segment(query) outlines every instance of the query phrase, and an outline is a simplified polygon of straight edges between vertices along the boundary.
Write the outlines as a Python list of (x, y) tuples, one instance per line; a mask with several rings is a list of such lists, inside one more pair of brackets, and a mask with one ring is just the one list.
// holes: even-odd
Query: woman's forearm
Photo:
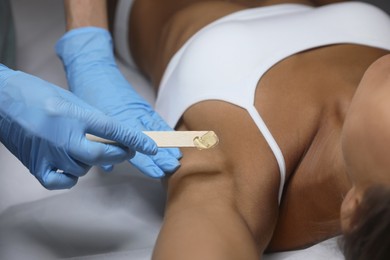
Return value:
[(64, 0), (65, 9), (66, 17), (66, 29), (67, 31), (75, 28), (87, 26), (91, 26), (100, 27), (108, 29), (107, 13), (106, 0)]

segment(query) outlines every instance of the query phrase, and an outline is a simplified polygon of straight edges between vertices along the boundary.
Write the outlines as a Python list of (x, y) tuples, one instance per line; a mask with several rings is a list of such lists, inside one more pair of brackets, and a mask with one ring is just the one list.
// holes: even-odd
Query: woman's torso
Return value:
[[(290, 56), (275, 65), (264, 74), (258, 83), (255, 98), (255, 105), (280, 147), (285, 158), (288, 180), (281, 205), (278, 223), (270, 246), (270, 250), (285, 250), (315, 242), (338, 233), (339, 208), (344, 194), (350, 187), (345, 171), (340, 144), (340, 135), (344, 117), (357, 86), (364, 72), (371, 63), (388, 52), (376, 48), (347, 44), (342, 44), (313, 49)], [(132, 27), (133, 34), (131, 46), (136, 61), (143, 71), (151, 77), (156, 86), (159, 82), (168, 63), (174, 53), (196, 32), (209, 23), (230, 13), (250, 7), (272, 4), (277, 1), (233, 1), (229, 3), (222, 1), (162, 1), (135, 1), (131, 24), (144, 24), (149, 35), (145, 36)], [(184, 156), (194, 161), (202, 159), (205, 171), (218, 161), (224, 163), (228, 162), (231, 168), (251, 169), (259, 150), (249, 145), (239, 145), (241, 135), (223, 134), (241, 131), (239, 127), (225, 122), (231, 118), (240, 117), (239, 122), (246, 123), (242, 112), (238, 108), (215, 101), (206, 101), (193, 106), (185, 112), (178, 129), (211, 129), (229, 139), (222, 152), (217, 151), (206, 159), (198, 153), (184, 151)], [(145, 22), (144, 12), (154, 12), (156, 18)], [(250, 136), (255, 130), (249, 129), (245, 135)], [(188, 163), (187, 169), (199, 167)], [(299, 1), (305, 5), (308, 1)], [(214, 158), (225, 158), (219, 161)]]

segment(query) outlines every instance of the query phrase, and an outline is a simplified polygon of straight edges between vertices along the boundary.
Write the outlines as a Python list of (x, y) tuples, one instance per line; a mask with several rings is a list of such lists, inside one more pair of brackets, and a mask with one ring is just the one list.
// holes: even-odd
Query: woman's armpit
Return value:
[(269, 146), (246, 110), (225, 102), (217, 101), (204, 101), (193, 106), (186, 111), (177, 129), (182, 130), (213, 130), (219, 136), (219, 143), (216, 147), (205, 150), (198, 150), (194, 148), (182, 148), (183, 156), (180, 169), (168, 179), (168, 207), (180, 201), (185, 205), (190, 202), (200, 203), (227, 204), (234, 206), (244, 218), (253, 232), (257, 234), (263, 227), (264, 222), (269, 220), (263, 216), (278, 206), (278, 195), (280, 180), (279, 169), (274, 156)]

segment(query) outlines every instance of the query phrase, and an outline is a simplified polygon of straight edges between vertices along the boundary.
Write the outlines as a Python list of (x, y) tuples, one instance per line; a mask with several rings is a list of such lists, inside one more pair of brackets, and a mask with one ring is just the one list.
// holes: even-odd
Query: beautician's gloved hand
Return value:
[[(18, 71), (12, 70), (0, 64), (0, 140), (30, 171), (47, 189), (63, 189), (72, 187), (77, 183), (78, 177), (83, 176), (94, 165), (119, 163), (134, 156), (136, 151), (152, 154), (157, 153), (157, 147), (153, 140), (140, 132), (127, 127), (105, 115), (100, 111), (81, 100), (70, 92), (31, 75)], [(108, 145), (87, 140), (84, 133), (89, 133), (121, 143), (123, 146)]]
[[(159, 131), (172, 130), (153, 109), (132, 87), (120, 72), (115, 62), (113, 51), (112, 39), (108, 31), (104, 29), (95, 27), (84, 27), (82, 28), (74, 29), (65, 34), (59, 41), (56, 46), (57, 53), (62, 60), (65, 68), (70, 89), (75, 94), (91, 105), (97, 108), (109, 116), (114, 118), (127, 126), (140, 130)], [(179, 167), (179, 163), (178, 159), (182, 156), (178, 148), (171, 149), (160, 149), (156, 155), (148, 156), (138, 153), (130, 162), (145, 174), (152, 177), (162, 177), (166, 173), (172, 172)]]

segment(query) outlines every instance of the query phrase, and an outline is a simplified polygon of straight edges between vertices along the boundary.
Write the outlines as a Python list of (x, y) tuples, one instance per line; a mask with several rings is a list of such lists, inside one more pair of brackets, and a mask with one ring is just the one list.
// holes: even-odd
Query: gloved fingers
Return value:
[(102, 120), (102, 118), (93, 118), (89, 117), (89, 123), (87, 131), (92, 134), (101, 137), (118, 142), (122, 145), (126, 146), (133, 150), (146, 154), (157, 154), (157, 146), (153, 140), (141, 132), (133, 129), (126, 128), (121, 124), (109, 119), (107, 116), (106, 120)]
[(163, 171), (166, 173), (172, 173), (176, 171), (180, 166), (180, 162), (174, 157), (173, 157), (169, 151), (169, 149), (176, 149), (174, 148), (160, 148), (157, 154), (152, 156), (149, 156), (154, 163)]
[(36, 177), (39, 181), (46, 189), (50, 190), (69, 189), (77, 184), (78, 179), (79, 178), (75, 176), (56, 169), (51, 169), (47, 167), (46, 169), (42, 169), (41, 173), (35, 175)]
[(70, 103), (65, 103), (66, 105), (61, 109), (65, 109), (70, 116), (74, 116), (80, 122), (84, 122), (83, 131), (111, 140), (118, 142), (121, 146), (110, 145), (88, 141), (84, 136), (80, 138), (77, 134), (74, 138), (74, 142), (68, 146), (73, 158), (88, 165), (105, 164), (110, 164), (120, 162), (130, 158), (134, 155), (134, 151), (139, 151), (148, 154), (155, 154), (157, 151), (157, 146), (153, 140), (141, 132), (130, 129), (125, 127), (120, 123), (110, 118), (102, 113), (98, 110), (91, 108), (83, 110), (81, 108)]
[[(171, 173), (177, 170), (180, 165), (180, 163), (178, 160), (183, 156), (178, 148), (159, 148), (157, 154), (149, 157), (153, 162), (156, 166), (166, 173)], [(139, 118), (140, 122), (147, 130), (156, 131), (166, 131), (164, 130), (170, 131), (172, 130), (158, 114), (154, 112), (150, 113), (147, 113)]]
[[(141, 122), (147, 130), (152, 131), (170, 131), (174, 130), (170, 127), (168, 125), (156, 112), (151, 112), (153, 113), (145, 114), (146, 115), (139, 118)], [(182, 158), (182, 154), (178, 148), (168, 148), (170, 149), (164, 148), (166, 149), (159, 149), (159, 152), (162, 151), (165, 153), (170, 155), (177, 159), (178, 159)]]
[(121, 147), (116, 145), (105, 144), (88, 140), (84, 138), (76, 145), (71, 146), (69, 150), (69, 155), (76, 160), (87, 165), (108, 165), (122, 162), (131, 158), (135, 155), (135, 151), (132, 150), (125, 147)]
[(111, 172), (113, 170), (114, 166), (110, 164), (105, 164), (107, 165), (102, 165), (100, 166), (103, 171), (107, 172)]
[[(41, 146), (42, 150), (44, 150), (47, 155), (42, 157), (38, 163), (40, 168), (46, 170), (46, 168), (53, 169), (60, 171), (65, 172), (70, 175), (77, 177), (83, 176), (88, 172), (91, 167), (92, 166), (79, 161), (72, 156), (69, 150), (64, 148), (62, 149), (52, 148), (50, 143), (46, 142)], [(73, 147), (77, 147), (74, 144)], [(48, 164), (50, 166), (44, 166)]]
[(129, 162), (138, 169), (144, 174), (150, 177), (155, 178), (161, 178), (165, 176), (163, 170), (158, 167), (150, 157), (144, 154), (138, 153), (136, 153), (136, 154)]
[(156, 154), (163, 153), (162, 157), (172, 157), (171, 160), (175, 159), (175, 161), (177, 161), (182, 158), (182, 154), (179, 149), (180, 148), (159, 148), (158, 153)]
[(173, 130), (157, 113), (153, 111), (152, 111), (148, 113), (146, 113), (140, 117), (139, 118), (141, 122), (148, 130), (155, 131), (171, 131)]
[(52, 165), (55, 165), (55, 168), (57, 172), (65, 172), (69, 175), (71, 175), (77, 177), (81, 177), (87, 174), (87, 173), (91, 167), (91, 166), (80, 162), (76, 162), (73, 158), (69, 158), (69, 160), (63, 160)]

